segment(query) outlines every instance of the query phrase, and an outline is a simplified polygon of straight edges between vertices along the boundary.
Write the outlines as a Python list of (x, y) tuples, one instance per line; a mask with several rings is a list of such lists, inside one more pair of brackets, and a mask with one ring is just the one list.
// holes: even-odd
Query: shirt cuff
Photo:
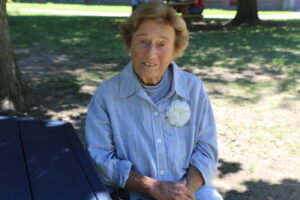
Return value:
[(190, 164), (197, 168), (202, 175), (204, 180), (204, 185), (210, 185), (215, 174), (216, 169), (216, 165), (206, 158), (205, 157), (194, 154), (192, 157)]
[(118, 160), (116, 164), (113, 177), (114, 177), (114, 181), (117, 185), (118, 187), (123, 188), (125, 187), (127, 179), (129, 178), (130, 172), (132, 167), (132, 163), (130, 161), (126, 160)]

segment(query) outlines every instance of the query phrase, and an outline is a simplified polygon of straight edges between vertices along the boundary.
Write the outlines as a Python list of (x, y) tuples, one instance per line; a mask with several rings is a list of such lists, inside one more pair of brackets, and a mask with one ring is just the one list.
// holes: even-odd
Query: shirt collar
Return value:
[[(124, 70), (120, 73), (120, 80), (119, 78), (120, 89), (119, 94), (120, 98), (122, 98), (127, 97), (135, 93), (139, 90), (141, 89), (141, 87), (139, 82), (133, 69), (132, 62), (129, 62), (126, 66)], [(179, 68), (177, 64), (174, 61), (171, 65), (173, 69), (173, 74), (172, 91), (173, 91), (178, 95), (187, 100), (191, 100), (187, 89), (188, 87), (186, 80), (187, 81), (186, 77), (184, 75), (185, 72)]]
[(126, 66), (125, 68), (120, 74), (119, 80), (120, 88), (119, 94), (120, 98), (128, 97), (129, 96), (136, 92), (139, 87), (139, 83), (135, 74), (133, 70), (132, 62), (129, 62)]
[(172, 63), (173, 71), (173, 76), (172, 91), (173, 89), (176, 93), (176, 94), (180, 96), (186, 100), (190, 100), (190, 96), (188, 92), (189, 91), (188, 88), (187, 79), (185, 75), (183, 74), (187, 72), (185, 72), (179, 68), (177, 64), (174, 62)]

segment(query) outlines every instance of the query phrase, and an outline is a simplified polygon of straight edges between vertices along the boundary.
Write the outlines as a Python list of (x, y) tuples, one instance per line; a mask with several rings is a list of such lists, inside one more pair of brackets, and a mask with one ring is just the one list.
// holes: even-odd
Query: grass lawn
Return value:
[[(220, 160), (218, 173), (214, 183), (222, 193), (225, 200), (243, 200), (266, 199), (295, 200), (299, 199), (300, 174), (295, 172), (300, 171), (300, 123), (299, 119), (300, 101), (300, 20), (274, 21), (263, 26), (249, 27), (242, 27), (231, 30), (207, 31), (195, 31), (190, 33), (190, 44), (183, 56), (176, 61), (184, 69), (198, 75), (204, 82), (212, 102), (218, 127), (220, 150)], [(117, 25), (125, 18), (68, 16), (19, 15), (9, 15), (9, 20), (16, 58), (26, 81), (35, 97), (35, 102), (30, 111), (23, 113), (24, 117), (33, 117), (41, 119), (66, 120), (73, 123), (82, 139), (84, 136), (84, 122), (87, 105), (92, 94), (100, 83), (119, 72), (130, 59), (123, 49)]]
[(7, 9), (10, 10), (16, 10), (24, 8), (38, 9), (57, 10), (67, 10), (77, 11), (98, 12), (103, 12), (124, 13), (130, 13), (131, 11), (131, 7), (127, 5), (103, 5), (73, 4), (59, 4), (53, 3), (47, 2), (49, 3), (41, 3), (43, 4), (35, 3), (8, 3), (7, 5)]
[[(123, 13), (131, 13), (131, 6), (129, 5), (99, 5), (77, 4), (58, 4), (47, 2), (49, 3), (41, 3), (43, 4), (35, 3), (17, 3), (13, 2), (15, 3), (8, 3), (7, 6), (8, 11), (12, 13), (22, 13), (26, 11), (22, 10), (24, 11), (21, 10), (25, 8), (35, 9), (56, 10), (78, 11), (93, 12), (102, 12)], [(236, 11), (234, 10), (212, 9), (209, 8), (205, 9), (203, 14), (206, 15), (229, 15), (231, 16), (236, 14)], [(272, 15), (279, 14), (296, 13), (293, 11), (259, 11), (259, 15)]]

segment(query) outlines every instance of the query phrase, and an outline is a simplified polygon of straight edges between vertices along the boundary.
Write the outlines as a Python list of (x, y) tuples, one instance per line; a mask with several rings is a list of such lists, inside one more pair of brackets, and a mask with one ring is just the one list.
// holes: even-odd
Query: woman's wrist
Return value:
[(129, 177), (126, 182), (125, 189), (131, 191), (146, 193), (150, 194), (149, 193), (152, 189), (154, 186), (156, 180), (152, 178), (145, 176), (142, 175), (137, 173), (132, 170), (130, 173)]
[(195, 167), (191, 165), (189, 169), (188, 174), (186, 179), (187, 183), (186, 186), (190, 191), (194, 192), (196, 191), (204, 185), (205, 183), (202, 173)]
[(143, 178), (141, 180), (141, 186), (144, 190), (144, 192), (151, 196), (155, 196), (157, 191), (157, 186), (159, 183), (159, 181), (155, 179), (145, 176), (143, 176)]

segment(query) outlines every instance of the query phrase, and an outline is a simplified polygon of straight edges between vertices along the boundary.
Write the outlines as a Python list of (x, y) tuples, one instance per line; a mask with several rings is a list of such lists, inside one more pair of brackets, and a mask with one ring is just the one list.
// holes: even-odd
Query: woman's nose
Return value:
[(150, 44), (149, 43), (147, 52), (148, 56), (155, 56), (156, 54), (156, 49), (155, 45)]

